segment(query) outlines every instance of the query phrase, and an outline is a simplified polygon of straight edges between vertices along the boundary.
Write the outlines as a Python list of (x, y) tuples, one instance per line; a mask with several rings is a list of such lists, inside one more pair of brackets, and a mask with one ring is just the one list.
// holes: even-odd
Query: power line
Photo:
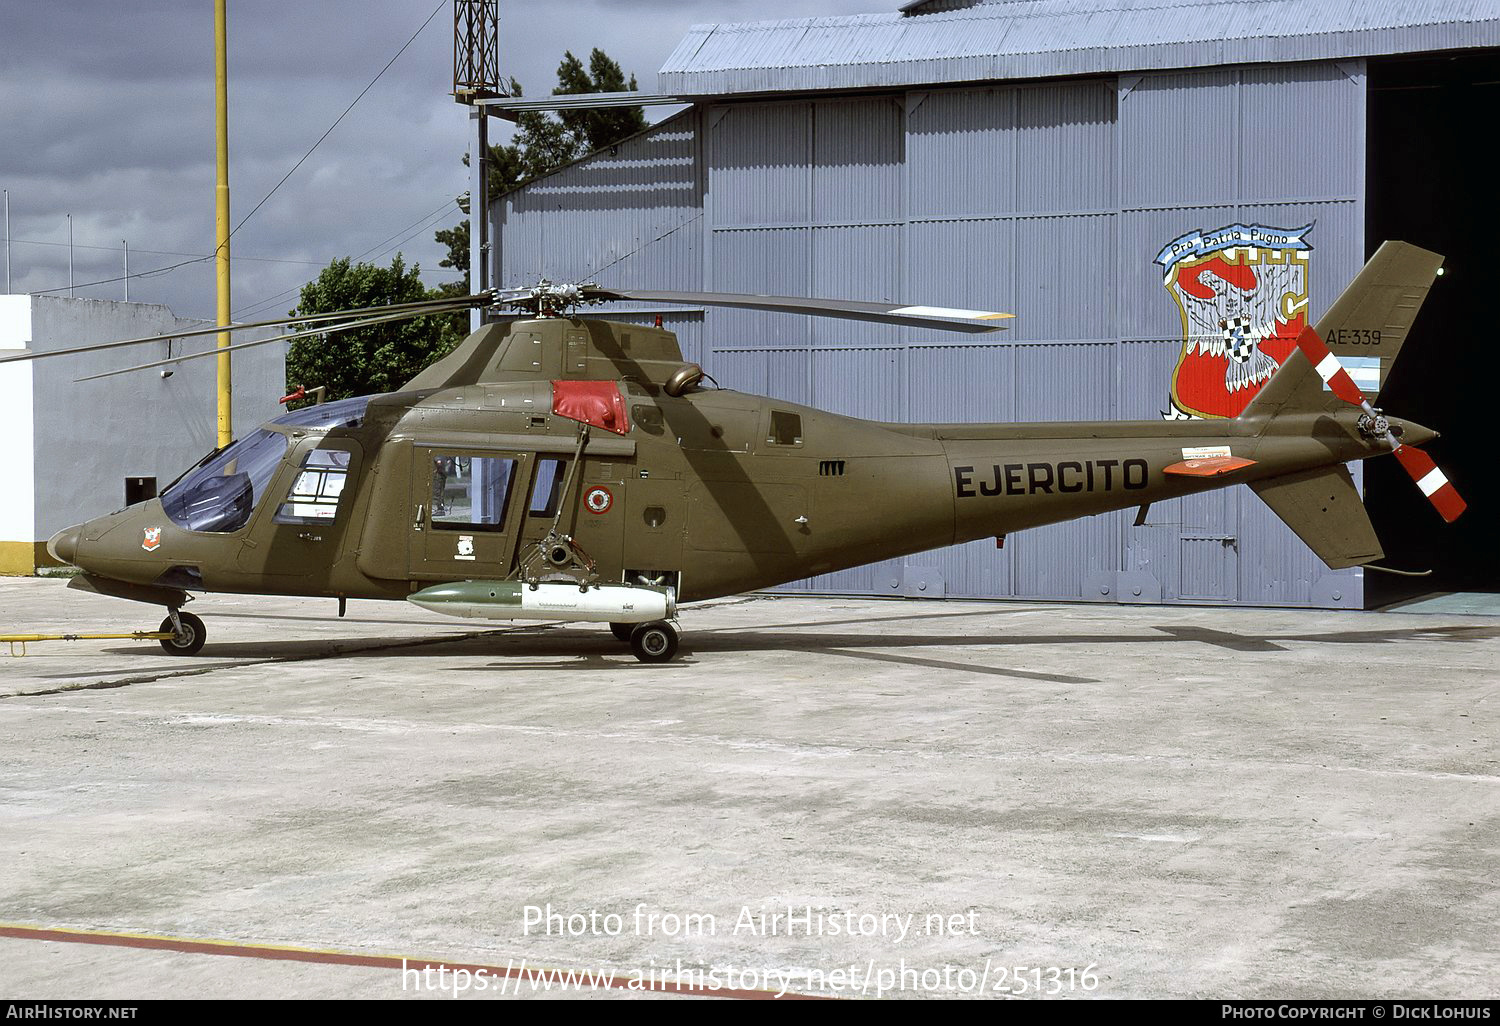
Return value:
[[(230, 232), (230, 238), (265, 204), (326, 139), (395, 62), (426, 28), (446, 4), (448, 0), (441, 0), (428, 17), (312, 146), (256, 205), (253, 209), (240, 220)], [(35, 290), (32, 295), (42, 295), (74, 288), (84, 288), (165, 274), (183, 267), (215, 259), (215, 254), (201, 256), (150, 270), (51, 289)], [(236, 257), (241, 259), (304, 264), (316, 266), (316, 262), (283, 260), (272, 258)], [(61, 243), (33, 242), (28, 244), (61, 246)], [(167, 251), (140, 251), (174, 255)], [(109, 249), (113, 247), (85, 247), (80, 248)], [(255, 306), (274, 301), (278, 296)], [(294, 289), (280, 295), (288, 295)], [(442, 209), (446, 211), (448, 203)]]
[[(395, 246), (403, 245), (417, 234), (430, 228), (439, 221), (448, 216), (450, 208), (457, 205), (457, 199), (446, 201), (441, 205), (397, 232), (390, 235), (351, 259), (351, 263), (358, 263), (377, 250), (381, 250), (380, 256), (394, 247), (389, 246), (390, 241), (405, 235)], [(246, 316), (271, 305), (300, 291), (302, 286), (298, 285), (265, 299), (256, 302), (237, 311), (240, 316)]]
[(275, 193), (310, 156), (366, 94), (445, 6), (449, 0), (441, 0), (432, 12), (417, 30), (396, 53), (311, 147), (276, 184), (256, 206), (237, 223), (226, 239), (226, 243)]
[[(358, 262), (375, 250), (385, 247), (379, 255), (404, 244), (448, 215), (450, 207), (457, 206), (457, 199), (452, 199), (366, 250), (354, 262)], [(213, 254), (199, 255), (180, 252), (137, 249), (137, 253), (188, 256), (192, 259), (153, 269), (72, 285), (75, 289), (161, 275), (182, 267), (214, 259)], [(237, 255), (234, 259), (321, 267), (327, 265), (328, 261), (310, 261)], [(300, 290), (300, 285), (240, 310), (242, 314), (249, 313)], [(13, 239), (13, 243), (64, 248), (70, 244), (38, 240)], [(100, 251), (115, 252), (114, 247), (79, 244), (73, 247)], [(68, 285), (54, 288), (35, 290), (29, 294), (40, 295), (68, 290)], [(395, 246), (386, 245), (389, 241), (405, 235)]]
[(646, 243), (641, 245), (599, 268), (587, 272), (586, 279), (591, 280), (620, 263), (638, 254), (650, 246), (691, 225), (702, 218), (701, 213), (672, 228)]
[[(271, 197), (310, 156), (366, 94), (445, 6), (447, 0), (441, 0), (430, 15), (382, 68), (377, 74), (311, 147), (250, 212), (244, 216), (230, 233), (231, 238)], [(271, 305), (300, 291), (300, 285), (253, 304), (239, 311), (242, 316)], [(445, 203), (441, 209), (445, 212), (450, 203)], [(429, 218), (424, 215), (423, 222)]]
[(371, 253), (384, 246), (392, 240), (410, 231), (419, 225), (433, 220), (439, 216), (446, 216), (449, 208), (457, 205), (457, 199), (447, 201), (410, 224), (370, 247), (354, 259), (355, 263), (362, 260)]
[[(241, 260), (321, 266), (326, 262), (259, 257), (236, 254), (234, 259)], [(205, 259), (212, 259), (212, 254), (205, 255), (178, 251), (163, 251), (137, 248), (136, 253), (173, 256), (197, 257), (201, 256)], [(65, 248), (70, 244), (66, 243), (15, 238), (11, 241), (16, 244)], [(114, 247), (82, 244), (77, 244), (73, 247), (114, 253), (119, 251)]]
[(127, 278), (133, 279), (149, 277), (167, 273), (186, 266), (213, 260), (214, 256), (210, 255), (179, 262), (174, 264), (128, 275), (115, 276), (110, 278), (75, 284), (48, 289), (34, 290), (30, 295), (42, 295), (58, 292), (69, 291), (74, 288), (84, 288), (123, 281)]
[(446, 219), (448, 215), (446, 209), (441, 213), (430, 219), (423, 226), (412, 231), (399, 241), (392, 245), (388, 245), (375, 256), (376, 261), (382, 258), (388, 253), (399, 248), (424, 232), (430, 230), (437, 224)]
[(235, 312), (236, 316), (242, 319), (252, 315), (265, 308), (274, 305), (282, 299), (297, 293), (302, 289), (304, 285), (298, 285), (285, 290), (270, 297), (254, 303)]
[(275, 305), (278, 301), (297, 293), (302, 289), (303, 285), (297, 285), (268, 298), (257, 302), (247, 307), (242, 308), (235, 312), (235, 316), (242, 319), (250, 316), (267, 307)]

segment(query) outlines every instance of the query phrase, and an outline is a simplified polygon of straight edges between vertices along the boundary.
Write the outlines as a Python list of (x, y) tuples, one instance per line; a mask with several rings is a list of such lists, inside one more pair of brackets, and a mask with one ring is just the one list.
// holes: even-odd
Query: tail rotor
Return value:
[(1389, 445), (1401, 465), (1446, 522), (1452, 523), (1466, 510), (1467, 504), (1428, 454), (1414, 445), (1403, 444), (1385, 416), (1372, 406), (1362, 391), (1329, 348), (1315, 328), (1309, 326), (1303, 329), (1297, 340), (1298, 347), (1330, 390), (1340, 399), (1361, 409), (1360, 429), (1368, 435)]

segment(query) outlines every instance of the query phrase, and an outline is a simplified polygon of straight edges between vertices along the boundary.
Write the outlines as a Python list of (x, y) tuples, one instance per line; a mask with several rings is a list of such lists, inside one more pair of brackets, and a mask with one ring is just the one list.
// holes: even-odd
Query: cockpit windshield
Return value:
[[(165, 512), (177, 525), (195, 532), (230, 533), (246, 525), (289, 446), (286, 434), (262, 428), (210, 456), (171, 486), (161, 495)], [(275, 425), (315, 430), (360, 427), (371, 396), (363, 396), (321, 404), (287, 413), (271, 422)]]
[(191, 531), (225, 533), (237, 530), (245, 525), (286, 451), (289, 438), (281, 433), (260, 429), (212, 456), (173, 485), (161, 496), (165, 512), (176, 524)]

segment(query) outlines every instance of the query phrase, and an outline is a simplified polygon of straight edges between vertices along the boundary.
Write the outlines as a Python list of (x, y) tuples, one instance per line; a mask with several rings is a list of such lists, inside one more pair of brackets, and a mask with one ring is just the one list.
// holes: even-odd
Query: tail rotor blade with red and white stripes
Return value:
[[(1466, 510), (1466, 503), (1429, 455), (1415, 446), (1402, 444), (1386, 427), (1382, 437), (1391, 447), (1399, 462), (1446, 522), (1452, 523)], [(1307, 326), (1298, 336), (1297, 344), (1324, 382), (1337, 397), (1362, 409), (1373, 424), (1385, 425), (1384, 418), (1379, 418), (1363, 393), (1313, 327)]]
[(1394, 454), (1403, 467), (1447, 523), (1453, 523), (1467, 508), (1466, 503), (1433, 460), (1421, 449), (1408, 445), (1397, 445)]
[(1298, 336), (1297, 344), (1324, 382), (1341, 399), (1353, 405), (1365, 407), (1368, 402), (1362, 391), (1312, 326), (1306, 326)]

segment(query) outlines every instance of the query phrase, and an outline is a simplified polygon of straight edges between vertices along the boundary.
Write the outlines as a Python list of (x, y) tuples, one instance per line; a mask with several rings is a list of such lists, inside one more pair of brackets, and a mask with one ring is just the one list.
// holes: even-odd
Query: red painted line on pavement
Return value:
[[(570, 970), (509, 965), (501, 966), (405, 956), (369, 955), (349, 952), (154, 935), (0, 924), (0, 937), (260, 959), (416, 971), (445, 969), (450, 973), (462, 970), (473, 976), (533, 983), (534, 993), (548, 993), (544, 980), (551, 980), (558, 991), (604, 988), (752, 1000), (777, 999), (775, 991), (701, 987), (663, 980), (638, 981), (635, 977), (601, 976), (597, 970)], [(823, 1000), (822, 996), (786, 993), (781, 1000)], [(574, 981), (566, 988), (561, 982), (565, 978)], [(475, 993), (488, 995), (490, 990)]]

